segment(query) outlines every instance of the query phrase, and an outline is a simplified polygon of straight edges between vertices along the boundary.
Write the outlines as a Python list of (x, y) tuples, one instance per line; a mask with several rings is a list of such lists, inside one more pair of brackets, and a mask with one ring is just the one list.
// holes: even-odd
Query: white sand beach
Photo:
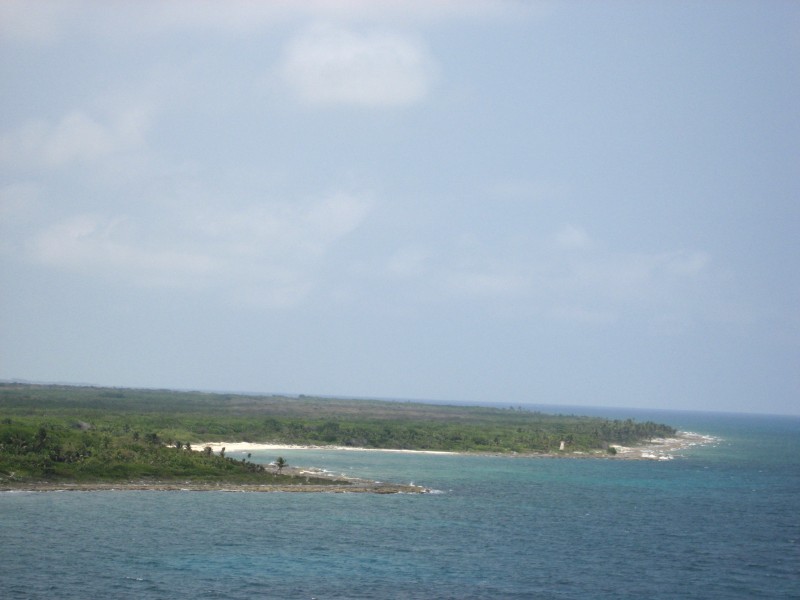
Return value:
[[(602, 451), (590, 452), (560, 452), (523, 454), (527, 456), (546, 456), (582, 458), (589, 457), (598, 457), (618, 459), (651, 460), (671, 460), (676, 453), (694, 446), (716, 443), (718, 439), (714, 437), (691, 432), (679, 432), (676, 437), (655, 439), (645, 444), (629, 447), (618, 445), (611, 445), (616, 451), (616, 455), (610, 455)], [(299, 445), (244, 442), (218, 442), (192, 444), (192, 448), (197, 451), (201, 451), (206, 447), (211, 447), (213, 452), (218, 453), (224, 448), (227, 453), (262, 451), (307, 450), (336, 450), (362, 452), (376, 452), (441, 455), (473, 454), (461, 452), (399, 449), (383, 449), (328, 445)]]
[(201, 451), (206, 447), (211, 447), (213, 452), (218, 453), (223, 447), (227, 453), (235, 452), (270, 451), (295, 450), (335, 450), (358, 451), (424, 454), (434, 454), (438, 455), (459, 454), (456, 452), (417, 450), (395, 449), (381, 449), (345, 446), (323, 445), (304, 445), (276, 444), (245, 442), (210, 442), (204, 443), (192, 444), (192, 450)]

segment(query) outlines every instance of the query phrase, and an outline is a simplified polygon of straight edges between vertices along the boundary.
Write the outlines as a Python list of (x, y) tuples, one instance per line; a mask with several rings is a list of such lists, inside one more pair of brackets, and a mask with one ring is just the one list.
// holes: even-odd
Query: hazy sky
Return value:
[(789, 1), (507, 2), (459, 1), (47, 2), (4, 0), (0, 6), (0, 378), (134, 386), (452, 400), (800, 413), (800, 3)]

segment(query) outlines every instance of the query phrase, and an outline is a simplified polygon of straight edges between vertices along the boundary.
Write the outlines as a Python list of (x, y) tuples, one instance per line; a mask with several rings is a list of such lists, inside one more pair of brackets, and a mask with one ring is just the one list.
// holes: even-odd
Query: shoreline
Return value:
[(280, 451), (284, 450), (299, 451), (312, 450), (333, 451), (370, 452), (463, 456), (471, 455), (522, 457), (596, 458), (632, 460), (670, 460), (674, 458), (674, 453), (693, 447), (713, 444), (720, 440), (716, 437), (692, 432), (681, 431), (673, 438), (655, 438), (647, 443), (636, 446), (609, 445), (616, 450), (616, 454), (609, 454), (603, 450), (587, 451), (556, 451), (543, 453), (527, 452), (484, 452), (399, 449), (357, 447), (330, 445), (308, 445), (244, 442), (212, 442), (193, 444), (192, 449), (200, 452), (206, 447), (211, 447), (213, 452), (218, 453), (224, 448), (227, 453), (262, 451)]
[(609, 457), (614, 458), (640, 460), (671, 460), (675, 458), (675, 453), (698, 446), (712, 445), (720, 441), (720, 438), (714, 436), (692, 432), (678, 432), (677, 437), (665, 438), (657, 438), (646, 444), (632, 447), (627, 447), (619, 445), (612, 445), (618, 454)]
[[(63, 481), (52, 481), (4, 482), (0, 483), (0, 492), (112, 491), (153, 491), (198, 492), (206, 491), (227, 492), (255, 492), (259, 493), (280, 492), (309, 493), (362, 493), (385, 494), (416, 494), (431, 493), (431, 489), (411, 483), (405, 484), (377, 481), (329, 473), (321, 469), (288, 466), (283, 469), (285, 474), (290, 474), (296, 478), (295, 482), (269, 483), (240, 483), (221, 480), (217, 481), (198, 481), (175, 479), (142, 479), (122, 481), (91, 481), (85, 482)], [(309, 477), (328, 480), (330, 483), (308, 483)]]
[[(328, 484), (311, 484), (299, 482), (292, 484), (272, 484), (159, 480), (146, 480), (107, 482), (53, 482), (49, 481), (21, 482), (17, 485), (6, 482), (0, 483), (0, 492), (119, 491), (163, 491), (190, 492), (211, 491), (233, 493), (237, 492), (350, 493), (397, 494), (417, 494), (432, 493), (432, 489), (412, 484), (399, 484), (373, 481), (340, 475), (334, 476), (321, 469), (304, 467), (286, 467), (285, 471), (293, 474), (300, 479), (309, 475), (329, 478), (333, 481)], [(223, 448), (228, 452), (274, 451), (289, 450), (320, 450), (465, 456), (469, 455), (520, 458), (573, 458), (623, 460), (648, 460), (665, 461), (675, 459), (675, 453), (697, 446), (711, 445), (720, 441), (717, 437), (691, 432), (679, 432), (675, 437), (654, 439), (645, 444), (631, 447), (612, 445), (617, 454), (609, 454), (601, 449), (592, 452), (564, 451), (541, 453), (495, 453), (363, 448), (359, 447), (280, 444), (242, 442), (215, 442), (193, 445), (194, 451), (201, 451), (208, 445), (217, 453)]]
[(355, 447), (351, 446), (321, 445), (312, 445), (281, 444), (248, 442), (210, 442), (198, 444), (192, 444), (192, 450), (201, 451), (206, 447), (211, 447), (213, 452), (219, 453), (221, 449), (225, 448), (226, 453), (237, 452), (296, 450), (312, 450), (370, 452), (403, 453), (414, 454), (449, 455), (467, 454), (462, 452), (446, 451), (399, 449)]
[(0, 493), (40, 492), (125, 491), (215, 492), (240, 493), (272, 493), (281, 492), (304, 493), (340, 493), (405, 494), (416, 494), (431, 493), (430, 489), (421, 486), (373, 482), (353, 479), (346, 483), (321, 485), (323, 484), (242, 484), (218, 482), (214, 483), (208, 482), (199, 483), (158, 481), (148, 482), (93, 482), (81, 483), (35, 482), (23, 483), (18, 486), (0, 485)]

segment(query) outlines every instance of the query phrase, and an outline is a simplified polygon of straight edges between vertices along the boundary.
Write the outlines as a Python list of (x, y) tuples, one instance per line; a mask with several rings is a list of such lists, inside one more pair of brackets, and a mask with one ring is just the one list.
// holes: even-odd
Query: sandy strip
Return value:
[(693, 447), (717, 443), (720, 438), (691, 432), (679, 432), (674, 438), (658, 438), (639, 446), (631, 447), (612, 445), (617, 455), (610, 455), (603, 451), (585, 452), (570, 452), (568, 448), (565, 452), (519, 454), (417, 450), (397, 449), (382, 449), (344, 446), (274, 444), (245, 442), (213, 442), (191, 445), (194, 450), (201, 451), (209, 445), (214, 453), (219, 453), (223, 447), (227, 453), (237, 452), (300, 450), (336, 450), (366, 452), (382, 452), (412, 454), (447, 455), (479, 455), (483, 454), (505, 456), (573, 457), (577, 458), (594, 457), (642, 460), (671, 460), (677, 452)]
[(245, 442), (211, 442), (205, 443), (192, 444), (192, 450), (201, 451), (206, 447), (211, 447), (213, 452), (218, 453), (223, 447), (227, 453), (235, 452), (270, 451), (295, 450), (339, 450), (369, 452), (384, 452), (399, 453), (445, 455), (451, 454), (460, 454), (456, 452), (440, 451), (393, 449), (384, 449), (326, 445), (307, 445), (273, 444)]

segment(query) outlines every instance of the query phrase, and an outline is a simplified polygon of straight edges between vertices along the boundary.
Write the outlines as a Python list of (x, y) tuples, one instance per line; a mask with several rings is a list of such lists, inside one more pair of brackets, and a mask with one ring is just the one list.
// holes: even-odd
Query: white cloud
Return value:
[(287, 306), (299, 301), (315, 286), (317, 275), (335, 244), (359, 227), (369, 212), (371, 203), (343, 193), (301, 204), (267, 203), (229, 210), (220, 205), (187, 207), (183, 210), (162, 211), (150, 219), (92, 214), (76, 215), (58, 222), (38, 232), (30, 242), (29, 251), (35, 261), (55, 268), (79, 272), (87, 276), (123, 281), (131, 285), (223, 290), (236, 303)]
[(60, 123), (49, 132), (45, 132), (41, 140), (41, 151), (46, 161), (51, 164), (60, 165), (77, 161), (83, 161), (88, 162), (108, 154), (114, 149), (114, 135), (110, 130), (84, 114), (77, 112), (68, 115), (62, 119)]
[(568, 249), (583, 249), (591, 246), (591, 239), (584, 229), (573, 225), (567, 225), (555, 234), (555, 240), (558, 246)]
[(679, 276), (690, 276), (697, 275), (706, 270), (711, 261), (710, 256), (704, 252), (687, 252), (679, 251), (670, 253), (659, 255), (659, 259), (664, 268), (673, 274)]
[(375, 32), (360, 34), (329, 26), (315, 26), (303, 33), (289, 44), (281, 69), (282, 75), (302, 101), (315, 105), (354, 105), (370, 107), (388, 107), (409, 105), (423, 100), (428, 93), (434, 78), (435, 68), (425, 46), (417, 39), (393, 33)]
[(704, 310), (708, 299), (715, 296), (714, 287), (718, 283), (712, 270), (710, 257), (704, 252), (681, 251), (665, 252), (616, 252), (607, 248), (607, 244), (592, 240), (581, 226), (571, 225), (545, 236), (528, 238), (526, 245), (511, 240), (505, 245), (450, 240), (436, 246), (428, 246), (424, 255), (405, 248), (389, 254), (375, 276), (385, 279), (384, 273), (394, 276), (406, 286), (414, 286), (414, 291), (401, 296), (418, 303), (489, 304), (493, 309), (527, 318), (532, 315), (561, 322), (571, 322), (581, 325), (606, 326), (628, 318), (639, 318), (656, 323), (688, 323)]
[(391, 274), (397, 277), (406, 278), (421, 276), (427, 271), (427, 262), (429, 258), (429, 251), (418, 244), (402, 248), (389, 257), (387, 267), (387, 271)]
[(42, 0), (34, 2), (27, 0), (4, 0), (0, 5), (0, 40), (34, 44), (38, 45), (49, 44), (59, 39), (69, 20), (69, 13), (76, 7), (63, 2)]
[(350, 233), (362, 223), (370, 209), (371, 203), (364, 199), (343, 193), (338, 193), (312, 204), (304, 213), (300, 221), (301, 227), (307, 234), (323, 244), (328, 244)]
[(265, 202), (234, 209), (214, 205), (188, 208), (182, 218), (184, 234), (191, 237), (199, 235), (212, 244), (221, 245), (226, 252), (240, 256), (290, 256), (296, 259), (312, 259), (324, 254), (330, 246), (359, 227), (370, 211), (371, 204), (368, 200), (345, 193), (337, 193), (311, 202)]
[(562, 293), (580, 295), (588, 299), (595, 298), (603, 301), (634, 302), (646, 299), (656, 300), (669, 289), (700, 274), (709, 262), (708, 255), (699, 252), (639, 253), (619, 253), (599, 251), (576, 258), (554, 259), (558, 275), (551, 279), (550, 286)]
[(309, 0), (301, 2), (294, 0), (230, 0), (223, 2), (212, 0), (173, 0), (165, 2), (100, 2), (89, 0), (35, 0), (4, 0), (0, 5), (0, 39), (20, 43), (44, 45), (57, 43), (68, 36), (97, 34), (110, 38), (127, 40), (160, 34), (189, 31), (238, 35), (262, 32), (270, 27), (299, 19), (321, 20), (339, 23), (374, 23), (427, 22), (458, 18), (484, 18), (541, 12), (543, 6), (504, 0), (353, 0)]
[(75, 163), (91, 163), (113, 154), (139, 146), (149, 125), (149, 116), (146, 111), (138, 109), (120, 111), (104, 123), (82, 111), (73, 111), (65, 115), (56, 124), (40, 119), (27, 121), (12, 131), (0, 136), (0, 161), (12, 165), (59, 167)]
[(146, 285), (182, 285), (194, 278), (209, 275), (222, 265), (215, 258), (196, 251), (184, 251), (164, 245), (149, 245), (140, 241), (134, 241), (139, 233), (135, 223), (124, 217), (105, 217), (97, 215), (86, 214), (68, 218), (41, 231), (32, 241), (31, 249), (35, 259), (51, 266), (122, 279)]

